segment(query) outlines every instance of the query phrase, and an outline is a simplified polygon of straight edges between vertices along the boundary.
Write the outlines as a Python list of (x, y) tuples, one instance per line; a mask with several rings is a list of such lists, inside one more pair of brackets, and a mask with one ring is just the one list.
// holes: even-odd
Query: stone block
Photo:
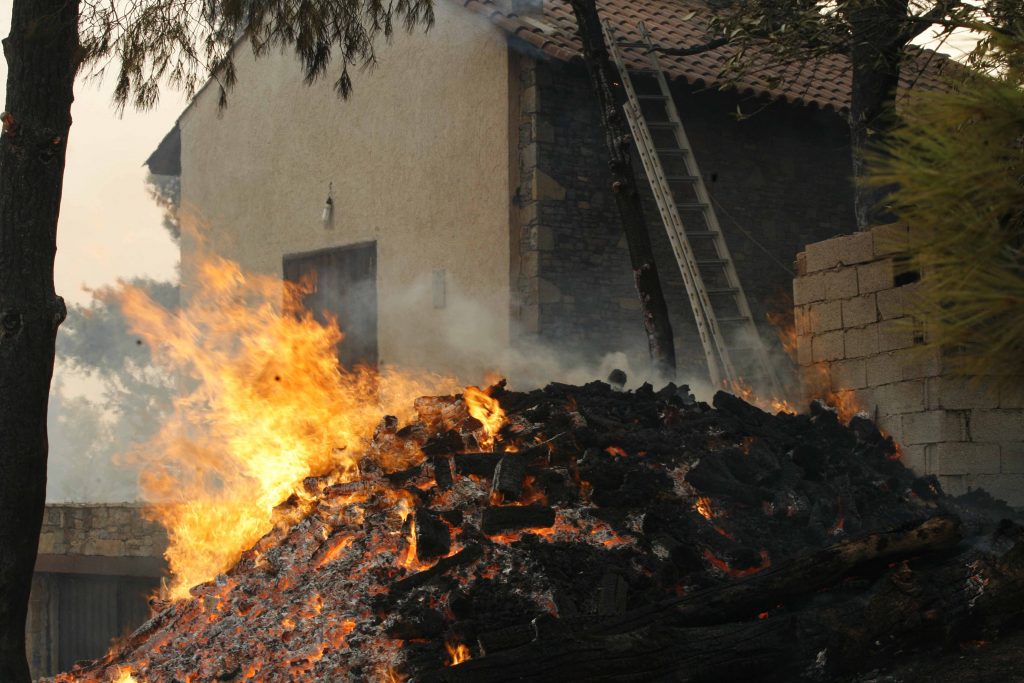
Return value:
[(542, 304), (551, 303), (558, 303), (561, 299), (561, 293), (558, 287), (553, 283), (543, 278), (538, 278), (538, 302)]
[(999, 407), (1003, 408), (1012, 409), (1024, 408), (1024, 376), (1013, 382), (1007, 382), (999, 389)]
[(828, 301), (850, 298), (857, 295), (858, 289), (857, 269), (851, 267), (847, 268), (841, 268), (837, 270), (824, 272), (824, 298)]
[(971, 411), (970, 428), (973, 439), (980, 442), (1011, 442), (1024, 440), (1024, 411), (1018, 410), (1001, 410), (977, 410)]
[(969, 474), (995, 474), (1000, 472), (1000, 449), (998, 445), (989, 443), (955, 442), (941, 442), (934, 445), (934, 473), (946, 475)]
[(813, 304), (811, 304), (809, 312), (809, 322), (812, 333), (817, 334), (833, 330), (837, 330), (843, 327), (842, 310), (843, 303), (839, 301), (827, 301)]
[(903, 379), (914, 379), (937, 376), (942, 372), (941, 353), (937, 348), (916, 346), (914, 347), (893, 352), (901, 367)]
[(793, 267), (795, 276), (800, 277), (807, 275), (806, 252), (799, 252), (795, 258)]
[(853, 389), (861, 389), (867, 386), (866, 369), (866, 363), (864, 359), (854, 359), (850, 360), (842, 360), (831, 364), (830, 371), (832, 387), (833, 391)]
[(806, 270), (810, 273), (833, 268), (840, 265), (848, 265), (866, 262), (871, 260), (874, 254), (872, 233), (868, 232), (860, 232), (850, 235), (842, 236), (820, 242), (807, 245), (806, 250)]
[[(879, 412), (876, 416), (873, 411), (867, 411), (869, 415), (875, 418), (876, 426), (884, 433), (893, 437), (896, 442), (901, 444), (901, 448), (905, 450), (908, 446), (903, 446), (902, 441), (902, 416), (898, 414), (887, 414)], [(923, 446), (918, 445), (912, 447), (922, 449), (922, 458), (923, 456)], [(870, 404), (865, 403), (865, 408)]]
[(887, 320), (901, 317), (905, 314), (904, 301), (904, 293), (903, 288), (889, 289), (881, 290), (876, 293), (876, 299), (878, 315), (881, 320)]
[(793, 283), (793, 297), (795, 305), (801, 305), (823, 300), (825, 297), (825, 273), (816, 273), (811, 275), (796, 278)]
[(533, 197), (539, 200), (544, 200), (563, 201), (566, 196), (566, 192), (565, 188), (550, 176), (538, 168), (533, 174)]
[(837, 330), (814, 336), (812, 342), (812, 358), (814, 362), (828, 361), (842, 359), (844, 356), (844, 334), (842, 330)]
[(878, 324), (878, 351), (888, 351), (908, 348), (914, 346), (915, 329), (908, 318), (883, 321)]
[[(875, 387), (875, 396), (879, 412), (888, 414), (918, 413), (927, 409), (926, 381), (922, 380), (902, 381), (877, 387)], [(908, 443), (929, 443), (926, 441), (906, 438)]]
[(119, 557), (125, 555), (125, 541), (116, 539), (91, 539), (84, 544), (83, 553), (87, 555), (110, 556)]
[(872, 229), (874, 253), (875, 257), (882, 257), (909, 251), (909, 232), (906, 224), (895, 223), (887, 225), (879, 226)]
[(59, 530), (49, 530), (41, 533), (39, 539), (38, 552), (42, 554), (60, 554), (66, 552), (65, 540), (63, 532)]
[(892, 262), (890, 258), (861, 265), (857, 267), (857, 287), (859, 293), (865, 294), (893, 288), (893, 277)]
[(848, 358), (859, 358), (872, 356), (878, 353), (878, 324), (872, 324), (861, 328), (857, 328), (846, 330), (844, 334), (845, 339), (844, 344), (845, 356)]
[(554, 230), (549, 226), (540, 225), (537, 226), (536, 237), (537, 249), (543, 251), (549, 251), (554, 250), (555, 246)]
[(869, 294), (842, 301), (842, 325), (847, 328), (858, 327), (877, 322), (878, 317), (875, 294)]
[(921, 444), (938, 443), (948, 441), (966, 441), (968, 437), (965, 421), (962, 413), (956, 411), (932, 410), (906, 414), (902, 416), (903, 435), (903, 442), (907, 444)]
[(794, 327), (796, 335), (799, 336), (810, 334), (812, 332), (810, 314), (810, 306), (805, 305), (794, 307)]

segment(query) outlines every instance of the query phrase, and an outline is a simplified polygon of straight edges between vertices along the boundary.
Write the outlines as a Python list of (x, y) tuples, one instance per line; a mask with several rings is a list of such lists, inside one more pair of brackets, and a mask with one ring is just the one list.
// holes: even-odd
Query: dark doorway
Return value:
[(378, 360), (377, 329), (376, 247), (374, 243), (356, 245), (285, 256), (283, 260), (284, 279), (293, 282), (300, 282), (307, 278), (315, 278), (315, 290), (303, 298), (303, 304), (322, 323), (330, 316), (335, 317), (345, 337), (338, 349), (340, 362), (347, 367), (362, 364), (376, 367)]

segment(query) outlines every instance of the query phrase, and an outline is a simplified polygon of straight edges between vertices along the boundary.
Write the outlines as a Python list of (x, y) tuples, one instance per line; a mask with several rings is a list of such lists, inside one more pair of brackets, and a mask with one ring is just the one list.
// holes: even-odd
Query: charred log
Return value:
[(551, 528), (555, 523), (555, 510), (549, 507), (538, 505), (529, 505), (525, 506), (492, 506), (483, 510), (481, 528), (485, 534), (494, 535), (506, 532), (528, 529)]

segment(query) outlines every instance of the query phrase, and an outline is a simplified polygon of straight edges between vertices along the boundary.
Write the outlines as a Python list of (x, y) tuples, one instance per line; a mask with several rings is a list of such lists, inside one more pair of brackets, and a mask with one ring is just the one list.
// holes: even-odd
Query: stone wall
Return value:
[[(530, 221), (523, 243), (523, 270), (530, 269), (530, 286), (523, 290), (535, 333), (548, 344), (592, 357), (618, 350), (632, 350), (642, 357), (647, 355), (629, 258), (612, 194), (598, 113), (583, 67), (539, 60), (529, 75), (522, 103), (520, 154), (531, 172), (521, 185), (518, 200), (531, 203)], [(848, 133), (840, 115), (795, 105), (766, 102), (676, 83), (673, 91), (708, 188), (723, 209), (718, 215), (757, 320), (763, 321), (767, 310), (788, 310), (792, 259), (804, 245), (853, 229)], [(681, 370), (689, 378), (707, 373), (686, 294), (666, 233), (655, 215), (649, 216), (650, 230), (672, 317)], [(737, 108), (755, 115), (737, 121)], [(765, 328), (764, 337), (774, 339), (774, 331)]]
[(33, 579), (26, 630), (28, 659), (34, 678), (54, 674), (69, 667), (73, 660), (103, 655), (112, 638), (126, 635), (148, 617), (147, 595), (155, 589), (165, 569), (163, 553), (167, 545), (166, 533), (159, 524), (143, 519), (141, 506), (133, 504), (62, 504), (47, 506), (44, 516), (35, 575)]
[(1019, 397), (1005, 395), (949, 374), (949, 359), (927, 345), (927, 326), (908, 315), (908, 306), (920, 284), (920, 276), (904, 256), (909, 243), (908, 227), (896, 224), (812, 244), (797, 257), (797, 276), (793, 284), (798, 355), (803, 385), (810, 396), (832, 391), (837, 401), (866, 410), (901, 445), (905, 464), (921, 474), (935, 474), (947, 492), (955, 495), (980, 487), (1016, 506), (1024, 505), (1024, 406)]

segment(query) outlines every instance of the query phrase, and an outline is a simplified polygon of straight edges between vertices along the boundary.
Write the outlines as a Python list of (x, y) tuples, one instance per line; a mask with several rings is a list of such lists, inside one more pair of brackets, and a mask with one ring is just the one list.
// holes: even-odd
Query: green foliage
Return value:
[(929, 341), (946, 351), (960, 373), (1024, 393), (1020, 379), (1024, 371), (1024, 100), (1024, 72), (1020, 68), (1024, 50), (1024, 34), (1014, 37), (990, 32), (984, 46), (986, 62), (999, 70), (995, 77), (977, 75), (949, 93), (918, 93), (906, 109), (903, 125), (893, 133), (888, 156), (883, 157), (872, 182), (899, 185), (891, 197), (896, 213), (911, 226), (912, 252), (924, 274), (913, 303), (917, 317), (926, 323)]
[(119, 108), (129, 103), (141, 109), (152, 107), (157, 101), (162, 83), (181, 89), (190, 99), (211, 74), (220, 88), (220, 104), (226, 103), (227, 90), (235, 84), (236, 76), (232, 51), (241, 38), (247, 37), (253, 51), (258, 56), (290, 46), (300, 60), (305, 80), (311, 82), (325, 76), (333, 61), (336, 65), (335, 89), (343, 98), (351, 92), (350, 66), (374, 64), (375, 46), (381, 38), (390, 39), (397, 23), (409, 31), (418, 26), (430, 27), (434, 21), (433, 0), (81, 0), (80, 38), (82, 47), (82, 62), (96, 76), (112, 66), (117, 70), (114, 100)]

